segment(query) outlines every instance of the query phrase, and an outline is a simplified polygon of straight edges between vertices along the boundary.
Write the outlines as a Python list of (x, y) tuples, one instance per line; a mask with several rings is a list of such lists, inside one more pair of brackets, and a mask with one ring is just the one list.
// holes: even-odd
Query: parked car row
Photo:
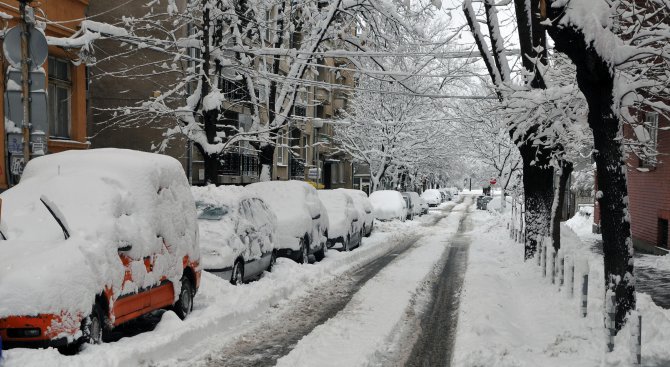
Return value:
[(413, 220), (415, 216), (419, 216), (428, 213), (428, 209), (429, 205), (426, 200), (420, 196), (415, 192), (400, 192), (393, 190), (381, 190), (373, 192), (370, 196), (370, 201), (372, 205), (375, 218), (382, 221), (397, 220), (403, 221), (408, 220)]
[(101, 343), (103, 332), (158, 309), (172, 309), (183, 319), (190, 313), (203, 269), (236, 284), (254, 279), (271, 269), (278, 256), (285, 256), (303, 263), (324, 258), (330, 247), (347, 251), (361, 245), (362, 237), (370, 235), (374, 225), (374, 210), (365, 193), (357, 190), (319, 190), (301, 181), (277, 181), (257, 183), (244, 187), (190, 187), (179, 161), (167, 156), (119, 149), (97, 149), (85, 151), (69, 151), (33, 159), (26, 167), (20, 183), (1, 194), (0, 258), (0, 338), (4, 346), (53, 346), (75, 352), (82, 343)]

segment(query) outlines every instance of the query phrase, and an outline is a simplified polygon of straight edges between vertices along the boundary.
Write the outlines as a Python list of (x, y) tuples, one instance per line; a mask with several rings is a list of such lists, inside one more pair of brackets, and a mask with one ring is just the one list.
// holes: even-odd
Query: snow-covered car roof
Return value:
[[(106, 287), (119, 288), (123, 279), (123, 267), (117, 252), (117, 248), (132, 245), (127, 255), (136, 259), (160, 251), (166, 246), (180, 262), (177, 276), (181, 276), (181, 258), (187, 255), (196, 262), (199, 258), (198, 233), (194, 202), (181, 164), (174, 158), (157, 154), (117, 149), (96, 149), (84, 151), (66, 151), (33, 159), (27, 165), (20, 183), (0, 195), (2, 199), (2, 230), (8, 241), (0, 241), (0, 310), (0, 316), (7, 315), (19, 309), (30, 313), (67, 311), (87, 313), (96, 294)], [(66, 240), (62, 229), (42, 201), (47, 204), (68, 230), (70, 238)], [(149, 286), (160, 280), (146, 277), (138, 287)], [(21, 305), (22, 299), (18, 293), (35, 299)]]
[[(274, 236), (277, 224), (277, 218), (273, 212), (265, 206), (254, 206), (249, 216), (244, 216), (240, 210), (241, 202), (248, 200), (261, 200), (244, 187), (234, 186), (220, 186), (210, 185), (203, 187), (191, 187), (199, 217), (200, 237), (200, 242), (202, 257), (202, 265), (204, 269), (221, 269), (232, 266), (236, 258), (246, 252), (248, 255), (245, 261), (260, 257), (263, 252), (272, 251), (273, 243), (262, 244), (266, 248), (250, 248), (246, 251), (247, 244), (243, 243), (238, 235), (237, 226), (245, 226), (245, 221), (251, 220), (255, 230), (270, 238)], [(221, 211), (215, 216), (200, 215), (210, 208), (215, 209), (211, 212)]]

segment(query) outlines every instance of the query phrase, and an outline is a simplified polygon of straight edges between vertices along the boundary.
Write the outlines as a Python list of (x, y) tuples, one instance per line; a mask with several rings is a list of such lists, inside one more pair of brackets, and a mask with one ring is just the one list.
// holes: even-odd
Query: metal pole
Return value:
[(608, 331), (608, 336), (607, 347), (609, 352), (612, 352), (614, 348), (614, 338), (616, 333), (615, 326), (615, 301), (616, 303), (615, 293), (610, 290), (608, 292), (608, 296), (606, 300), (606, 327)]
[(582, 316), (585, 317), (587, 316), (587, 309), (588, 287), (588, 274), (584, 274), (583, 277), (582, 289), (581, 310)]
[(633, 321), (637, 321), (637, 325), (633, 325), (631, 329), (632, 338), (633, 338), (634, 347), (633, 366), (637, 367), (641, 366), (641, 337), (642, 325), (641, 321), (642, 319), (642, 315), (638, 313), (637, 317), (632, 318)]
[(29, 0), (20, 0), (21, 30), (21, 55), (22, 61), (21, 65), (22, 77), (22, 91), (23, 113), (23, 124), (22, 128), (23, 132), (23, 144), (24, 166), (30, 160), (30, 77), (29, 73), (31, 60), (30, 61), (29, 48), (29, 29), (26, 17), (26, 7)]
[(192, 169), (193, 163), (192, 144), (192, 140), (188, 139), (187, 146), (187, 175), (189, 182), (189, 184), (193, 185), (193, 178)]

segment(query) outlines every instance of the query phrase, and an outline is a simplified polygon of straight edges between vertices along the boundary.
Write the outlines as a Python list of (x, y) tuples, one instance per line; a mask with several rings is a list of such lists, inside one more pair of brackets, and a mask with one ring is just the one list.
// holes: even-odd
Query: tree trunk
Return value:
[(573, 163), (566, 161), (562, 161), (558, 164), (560, 165), (559, 180), (558, 185), (556, 185), (554, 196), (554, 202), (552, 208), (551, 229), (552, 245), (557, 253), (561, 246), (560, 233), (560, 223), (562, 218), (561, 214), (565, 199), (565, 195), (567, 183), (573, 170)]
[[(603, 244), (605, 285), (607, 290), (612, 290), (616, 297), (616, 306), (615, 326), (618, 332), (623, 326), (628, 312), (635, 309), (636, 303), (634, 284), (633, 249), (626, 201), (627, 195), (626, 173), (626, 164), (619, 134), (621, 126), (617, 111), (613, 110), (614, 75), (609, 66), (591, 46), (585, 42), (585, 35), (580, 31), (573, 28), (553, 26), (548, 29), (557, 50), (566, 54), (576, 64), (578, 85), (585, 97), (589, 107), (588, 122), (593, 132), (597, 180), (600, 190), (596, 195), (600, 209)], [(559, 22), (563, 8), (549, 7), (549, 18)]]
[[(210, 40), (216, 31), (211, 29), (212, 24), (209, 7), (205, 7), (203, 14), (203, 33), (202, 38), (205, 42), (202, 58), (203, 56), (202, 68), (206, 71), (202, 73), (201, 80), (200, 106), (203, 106), (202, 101), (210, 91), (209, 87), (210, 83), (210, 56), (211, 58)], [(204, 160), (205, 180), (206, 184), (218, 184), (218, 175), (220, 163), (220, 155), (216, 154), (212, 154), (200, 148)], [(220, 110), (211, 110), (203, 111), (202, 120), (208, 143), (214, 144), (216, 137), (216, 127)], [(203, 4), (206, 4), (207, 0), (203, 0)]]
[(527, 260), (533, 257), (537, 249), (537, 246), (541, 239), (549, 234), (551, 215), (551, 209), (553, 201), (553, 189), (552, 191), (554, 173), (553, 169), (549, 164), (550, 157), (549, 152), (541, 147), (533, 146), (531, 141), (519, 147), (523, 163), (523, 173), (526, 231), (524, 247), (524, 258)]

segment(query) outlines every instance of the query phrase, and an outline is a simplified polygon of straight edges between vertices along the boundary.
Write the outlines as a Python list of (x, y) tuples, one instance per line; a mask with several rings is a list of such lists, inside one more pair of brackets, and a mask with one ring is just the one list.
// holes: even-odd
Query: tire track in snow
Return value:
[(466, 232), (472, 229), (468, 211), (461, 220), (457, 233), (453, 238), (447, 253), (447, 262), (433, 285), (432, 296), (426, 308), (419, 317), (420, 328), (417, 338), (405, 363), (406, 367), (449, 366), (452, 358), (458, 319), (458, 312), (460, 300), (460, 295), (463, 284), (467, 264), (470, 239)]

